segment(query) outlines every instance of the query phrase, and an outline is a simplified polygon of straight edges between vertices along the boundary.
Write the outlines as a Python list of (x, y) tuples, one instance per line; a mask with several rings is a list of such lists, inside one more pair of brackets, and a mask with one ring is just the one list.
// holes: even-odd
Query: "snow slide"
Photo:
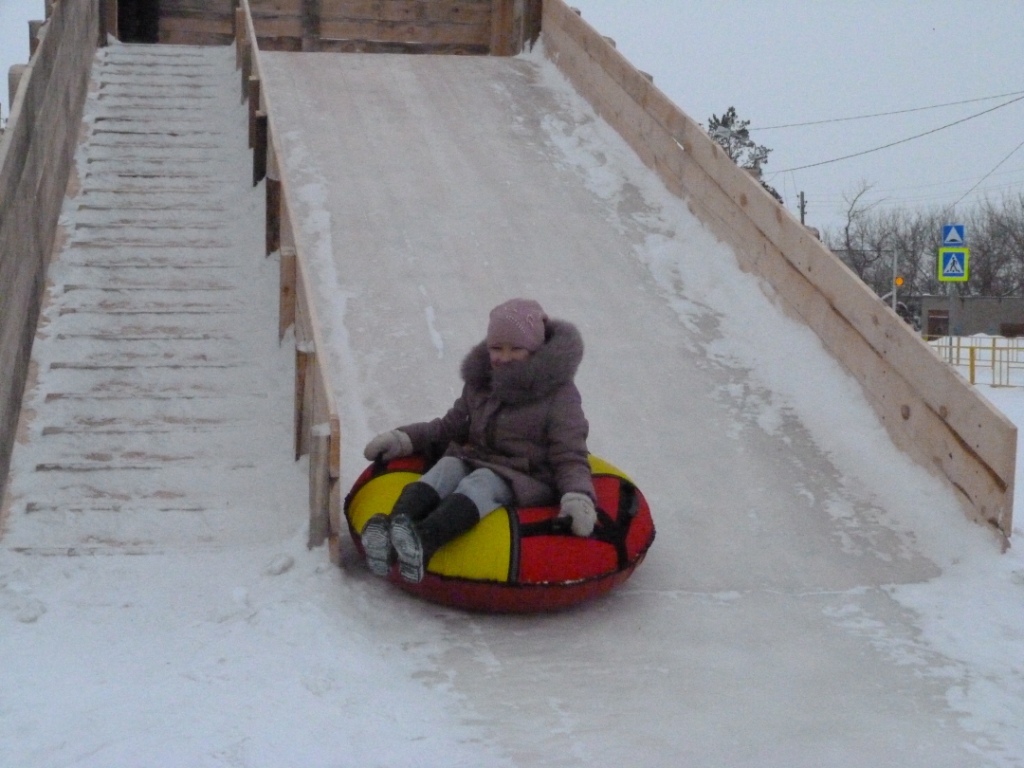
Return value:
[[(308, 265), (341, 425), (341, 486), (346, 488), (363, 465), (362, 446), (378, 430), (441, 413), (458, 393), (460, 357), (482, 336), (488, 309), (511, 295), (536, 297), (551, 314), (577, 321), (589, 346), (579, 378), (592, 428), (591, 449), (631, 473), (650, 498), (660, 533), (647, 561), (625, 588), (610, 599), (571, 614), (534, 620), (467, 617), (401, 601), (401, 612), (442, 617), (446, 641), (436, 651), (436, 670), (492, 735), (491, 744), (516, 765), (622, 765), (643, 753), (647, 765), (961, 764), (974, 743), (944, 699), (946, 662), (917, 642), (913, 613), (892, 598), (893, 585), (921, 583), (938, 575), (962, 538), (994, 558), (996, 546), (981, 528), (968, 526), (946, 488), (895, 449), (858, 387), (805, 327), (786, 318), (736, 262), (572, 89), (539, 49), (515, 59), (261, 53), (261, 75), (296, 247)], [(342, 565), (357, 580), (364, 576), (351, 551), (342, 553)]]
[[(968, 523), (946, 487), (896, 450), (857, 386), (805, 327), (787, 318), (722, 245), (646, 169), (537, 51), (514, 59), (300, 54), (267, 54), (262, 75), (296, 247), (315, 271), (314, 292), (342, 433), (339, 487), (347, 488), (363, 465), (361, 446), (375, 431), (441, 412), (458, 393), (458, 362), (482, 334), (489, 307), (510, 296), (527, 295), (580, 326), (588, 347), (579, 379), (595, 450), (632, 475), (651, 502), (660, 532), (647, 560), (626, 585), (602, 600), (547, 617), (469, 615), (416, 601), (368, 574), (342, 539), (340, 570), (322, 548), (306, 551), (306, 461), (292, 462), (292, 337), (276, 343), (277, 257), (262, 256), (263, 189), (249, 189), (245, 126), (230, 50), (202, 48), (203, 77), (173, 88), (151, 61), (127, 65), (140, 103), (106, 114), (120, 87), (102, 73), (137, 49), (114, 45), (97, 58), (78, 165), (84, 192), (65, 206), (66, 247), (51, 269), (51, 305), (35, 347), (38, 375), (28, 399), (0, 548), (0, 765), (23, 766), (759, 766), (1011, 766), (1024, 761), (1020, 624), (990, 617), (1020, 613), (1018, 561), (997, 558), (989, 532)], [(173, 187), (167, 200), (151, 188), (126, 193), (123, 208), (83, 203), (116, 194), (84, 181)], [(949, 638), (970, 622), (979, 649)], [(102, 490), (90, 509), (73, 487)], [(963, 598), (986, 585), (984, 611)], [(106, 146), (128, 135), (133, 149)], [(160, 92), (180, 102), (143, 101)], [(131, 155), (143, 164), (114, 170)]]

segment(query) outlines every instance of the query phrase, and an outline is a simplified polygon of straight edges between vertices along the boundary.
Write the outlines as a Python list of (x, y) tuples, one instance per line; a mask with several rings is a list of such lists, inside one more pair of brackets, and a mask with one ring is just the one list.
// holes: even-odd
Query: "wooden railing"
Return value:
[(260, 86), (262, 80), (256, 33), (248, 0), (242, 0), (236, 15), (236, 48), (242, 81), (242, 93), (249, 103), (250, 145), (253, 149), (253, 183), (266, 178), (267, 221), (266, 244), (267, 255), (280, 252), (279, 339), (285, 339), (289, 328), (294, 328), (295, 372), (294, 446), (296, 459), (309, 456), (309, 546), (317, 546), (328, 540), (332, 559), (337, 561), (339, 536), (342, 529), (339, 481), (341, 432), (327, 346), (324, 342), (313, 296), (312, 279), (305, 254), (296, 242), (289, 212), (289, 199), (297, 192), (281, 181), (277, 172), (277, 154), (267, 116), (269, 112), (266, 95)]
[(104, 35), (100, 0), (58, 0), (47, 3), (48, 17), (44, 23), (32, 23), (31, 61), (18, 75), (7, 127), (0, 141), (0, 496), (6, 481), (44, 286), (45, 273), (58, 233), (58, 220), (68, 186), (94, 54)]

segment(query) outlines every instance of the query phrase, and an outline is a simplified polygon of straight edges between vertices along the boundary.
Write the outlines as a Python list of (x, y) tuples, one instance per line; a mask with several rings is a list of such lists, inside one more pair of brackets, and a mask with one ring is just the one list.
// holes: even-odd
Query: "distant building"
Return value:
[(1024, 336), (1024, 297), (970, 297), (922, 296), (920, 314), (923, 332), (929, 338), (945, 336), (966, 336), (980, 334), (1011, 337)]

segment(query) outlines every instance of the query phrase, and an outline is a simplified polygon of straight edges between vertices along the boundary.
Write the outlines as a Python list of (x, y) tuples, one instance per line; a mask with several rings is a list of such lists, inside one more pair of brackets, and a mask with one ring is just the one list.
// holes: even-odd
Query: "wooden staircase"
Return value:
[(264, 255), (262, 194), (252, 187), (245, 106), (240, 105), (233, 48), (114, 44), (100, 50), (94, 63), (74, 175), (66, 199), (38, 331), (1, 520), (3, 547), (45, 554), (146, 553), (181, 547), (206, 547), (278, 537), (305, 520), (304, 478), (291, 459), (291, 353), (277, 347), (277, 265)]

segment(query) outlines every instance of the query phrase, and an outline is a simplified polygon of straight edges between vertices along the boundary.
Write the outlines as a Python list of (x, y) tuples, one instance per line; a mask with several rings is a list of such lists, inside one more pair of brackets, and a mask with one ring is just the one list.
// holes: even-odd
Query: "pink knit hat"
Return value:
[(488, 345), (507, 343), (534, 352), (543, 345), (545, 338), (545, 322), (548, 318), (541, 306), (535, 301), (527, 299), (512, 299), (491, 310), (486, 340)]

